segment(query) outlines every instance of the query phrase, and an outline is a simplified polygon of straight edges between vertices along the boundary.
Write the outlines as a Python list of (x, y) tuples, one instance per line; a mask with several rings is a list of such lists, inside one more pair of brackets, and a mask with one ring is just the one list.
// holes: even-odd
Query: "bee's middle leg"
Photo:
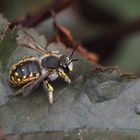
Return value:
[(49, 84), (47, 80), (44, 80), (43, 83), (44, 89), (47, 90), (48, 94), (49, 103), (52, 104), (53, 104), (53, 91), (54, 91), (53, 87)]

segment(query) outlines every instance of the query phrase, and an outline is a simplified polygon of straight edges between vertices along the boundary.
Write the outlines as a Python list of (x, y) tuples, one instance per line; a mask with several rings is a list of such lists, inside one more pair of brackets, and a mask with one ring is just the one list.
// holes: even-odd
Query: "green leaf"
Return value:
[[(18, 45), (16, 39), (18, 30), (27, 30), (25, 29), (20, 28), (22, 27), (17, 27), (12, 31), (9, 29), (6, 31), (4, 35), (2, 40), (0, 42), (0, 77), (2, 82), (0, 82), (0, 86), (4, 87), (6, 93), (4, 93), (4, 90), (1, 90), (0, 94), (3, 94), (0, 97), (0, 105), (4, 104), (8, 99), (8, 95), (9, 95), (14, 92), (12, 88), (10, 87), (9, 82), (9, 72), (11, 68), (11, 66), (20, 60), (24, 58), (22, 57), (34, 55), (38, 55), (38, 53), (34, 51), (23, 47)], [(37, 42), (40, 41), (40, 43), (43, 47), (44, 46), (46, 45), (46, 41), (44, 37), (43, 36), (39, 36), (39, 34), (32, 29), (30, 30), (30, 34), (34, 37)], [(27, 31), (28, 33), (28, 30)]]
[(7, 19), (5, 19), (0, 13), (0, 40), (1, 40), (4, 34), (4, 33), (8, 26), (8, 22)]
[[(9, 85), (8, 74), (11, 66), (21, 59), (26, 56), (36, 56), (40, 57), (41, 54), (27, 48), (18, 45), (16, 39), (17, 35), (17, 31), (23, 30), (29, 33), (41, 46), (46, 47), (46, 43), (45, 38), (39, 35), (35, 30), (25, 29), (21, 27), (16, 27), (13, 31), (7, 30), (3, 38), (0, 43), (0, 111), (0, 121), (7, 134), (17, 134), (31, 133), (35, 134), (39, 136), (38, 132), (43, 133), (51, 131), (69, 130), (73, 130), (76, 128), (82, 128), (86, 126), (88, 128), (125, 128), (140, 129), (140, 120), (139, 116), (135, 112), (135, 108), (139, 103), (139, 90), (140, 92), (139, 84), (140, 84), (139, 80), (132, 77), (132, 75), (126, 74), (120, 74), (118, 68), (106, 67), (100, 67), (93, 63), (87, 60), (75, 52), (74, 58), (80, 58), (79, 62), (74, 62), (74, 71), (69, 75), (72, 81), (72, 83), (68, 85), (63, 80), (59, 79), (51, 83), (55, 89), (54, 94), (54, 104), (50, 105), (48, 102), (47, 94), (41, 87), (35, 91), (26, 98), (24, 98), (21, 96), (13, 97), (9, 97), (10, 94), (16, 92), (16, 89), (14, 89)], [(60, 54), (64, 54), (70, 56), (72, 50), (68, 49), (61, 44), (57, 44), (53, 43), (48, 46), (48, 50), (59, 50)], [(71, 138), (73, 134), (70, 133)]]

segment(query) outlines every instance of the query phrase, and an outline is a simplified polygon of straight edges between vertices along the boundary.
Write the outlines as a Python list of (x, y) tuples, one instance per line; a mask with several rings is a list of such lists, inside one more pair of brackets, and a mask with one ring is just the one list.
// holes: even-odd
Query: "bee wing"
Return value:
[(52, 52), (46, 51), (43, 47), (42, 48), (40, 44), (36, 42), (34, 38), (27, 32), (23, 31), (18, 31), (18, 37), (16, 38), (18, 43), (23, 46), (27, 48), (29, 48), (39, 52), (43, 54), (49, 54)]
[(37, 79), (33, 81), (28, 83), (28, 84), (25, 85), (21, 88), (15, 93), (12, 95), (15, 96), (21, 94), (23, 94), (24, 97), (28, 96), (31, 92), (35, 90), (44, 79), (54, 71), (51, 70), (46, 73), (42, 75)]

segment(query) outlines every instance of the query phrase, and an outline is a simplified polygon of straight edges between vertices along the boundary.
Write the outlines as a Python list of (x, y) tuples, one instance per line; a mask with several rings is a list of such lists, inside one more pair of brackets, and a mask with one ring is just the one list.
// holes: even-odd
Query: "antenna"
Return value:
[(75, 61), (79, 61), (79, 59), (75, 59), (71, 60), (68, 64), (68, 66), (71, 62)]
[(69, 58), (69, 61), (71, 59), (75, 51), (80, 44), (79, 42), (77, 43), (76, 44), (76, 45), (71, 54)]

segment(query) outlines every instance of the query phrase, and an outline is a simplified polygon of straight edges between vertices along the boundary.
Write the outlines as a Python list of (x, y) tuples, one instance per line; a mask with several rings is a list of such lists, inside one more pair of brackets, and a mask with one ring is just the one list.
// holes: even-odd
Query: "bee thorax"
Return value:
[(58, 57), (51, 55), (49, 56), (45, 56), (41, 58), (41, 66), (44, 68), (49, 69), (50, 68), (55, 69), (59, 67), (59, 61), (60, 61)]

